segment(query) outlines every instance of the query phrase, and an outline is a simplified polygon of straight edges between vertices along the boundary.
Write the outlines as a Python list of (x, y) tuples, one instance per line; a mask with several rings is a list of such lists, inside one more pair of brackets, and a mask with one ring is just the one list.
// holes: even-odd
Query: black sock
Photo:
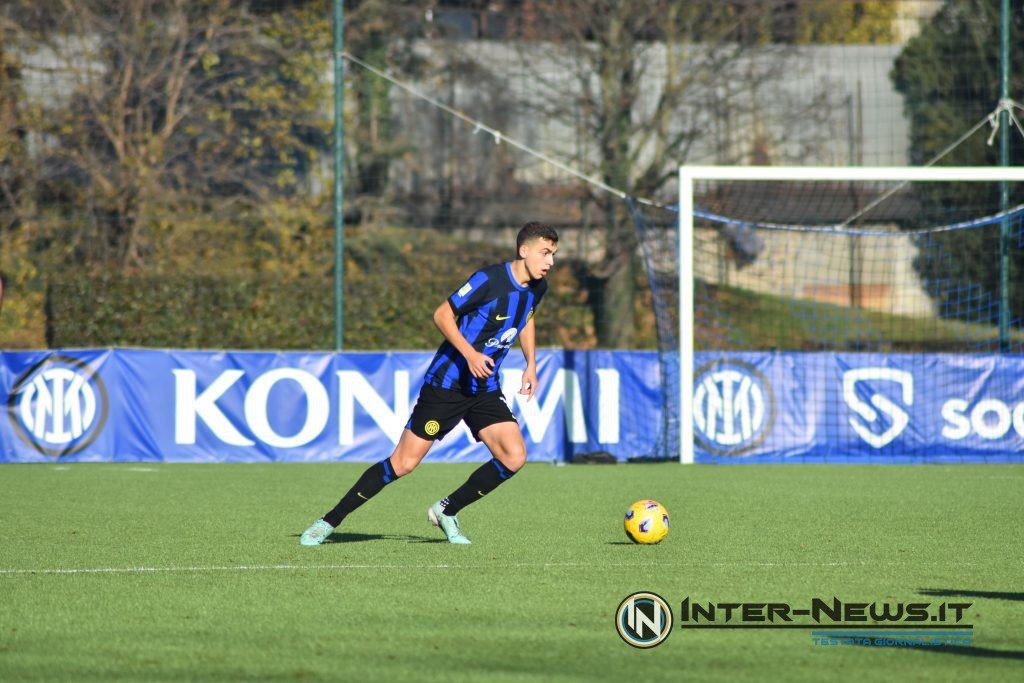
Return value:
[(515, 472), (507, 468), (496, 459), (492, 458), (489, 462), (485, 463), (472, 473), (465, 483), (441, 502), (444, 514), (449, 515), (455, 515), (464, 507), (476, 501), (493, 490), (502, 483), (513, 476)]
[(389, 483), (395, 481), (397, 477), (388, 459), (385, 459), (368, 468), (332, 510), (323, 516), (324, 520), (333, 527), (337, 527), (345, 517), (382, 490)]

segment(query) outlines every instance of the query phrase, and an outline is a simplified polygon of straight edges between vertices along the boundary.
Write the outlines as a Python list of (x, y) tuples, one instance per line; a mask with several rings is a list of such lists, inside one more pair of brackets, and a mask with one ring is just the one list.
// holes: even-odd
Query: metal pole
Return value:
[[(1010, 166), (1010, 130), (1009, 111), (1006, 105), (1009, 99), (1010, 43), (1010, 0), (1001, 0), (1000, 77), (1000, 111), (999, 116), (1000, 138), (1000, 167)], [(1009, 243), (1010, 224), (1008, 220), (1002, 220), (1000, 228), (1000, 303), (999, 326), (999, 345), (1002, 352), (1009, 352), (1009, 329), (1010, 311), (1009, 272), (1010, 268), (1008, 247)], [(1009, 207), (1009, 183), (1005, 180), (1000, 182), (1000, 211), (1006, 211)]]
[(684, 165), (679, 168), (678, 259), (679, 277), (678, 288), (679, 358), (679, 418), (680, 460), (681, 464), (692, 464), (694, 460), (694, 428), (692, 406), (694, 391), (694, 329), (693, 250), (693, 196), (695, 175), (690, 174)]
[(343, 0), (334, 0), (334, 137), (333, 142), (334, 204), (335, 258), (334, 275), (334, 294), (335, 350), (343, 350), (343, 298), (344, 266), (343, 261), (344, 243), (343, 196), (344, 137), (343, 116), (344, 87), (343, 50)]

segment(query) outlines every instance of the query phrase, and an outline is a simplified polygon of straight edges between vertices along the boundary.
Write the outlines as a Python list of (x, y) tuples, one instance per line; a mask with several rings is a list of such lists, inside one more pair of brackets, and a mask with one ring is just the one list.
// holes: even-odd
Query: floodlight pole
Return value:
[[(1009, 100), (1010, 42), (1010, 0), (1001, 0), (1001, 10), (1000, 109), (999, 114), (1000, 146), (1000, 167), (1010, 166), (1010, 125), (1008, 104)], [(1009, 351), (1009, 324), (1010, 316), (1009, 273), (1010, 268), (1009, 255), (1009, 244), (1010, 222), (1004, 219), (1000, 225), (1000, 297), (999, 320), (999, 347), (1001, 352), (1005, 353)], [(1000, 211), (1005, 212), (1009, 207), (1009, 183), (1005, 180), (1000, 182)]]
[(334, 0), (334, 38), (333, 42), (334, 78), (334, 123), (333, 156), (334, 187), (333, 192), (334, 205), (333, 210), (335, 241), (334, 291), (335, 350), (340, 351), (343, 347), (343, 296), (344, 268), (343, 257), (344, 247), (343, 180), (344, 155), (343, 100), (344, 85), (343, 52), (343, 0)]

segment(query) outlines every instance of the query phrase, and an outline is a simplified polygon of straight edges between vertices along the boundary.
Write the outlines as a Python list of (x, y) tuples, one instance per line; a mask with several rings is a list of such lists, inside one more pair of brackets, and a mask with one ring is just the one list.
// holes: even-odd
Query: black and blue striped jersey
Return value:
[(499, 390), (499, 367), (522, 329), (532, 317), (547, 289), (545, 279), (532, 280), (525, 286), (520, 285), (513, 275), (510, 262), (489, 266), (474, 273), (467, 282), (448, 297), (448, 302), (454, 312), (459, 330), (474, 349), (494, 359), (494, 374), (483, 380), (473, 377), (464, 358), (447, 339), (441, 344), (425, 375), (424, 382), (435, 387), (457, 391), (472, 395)]

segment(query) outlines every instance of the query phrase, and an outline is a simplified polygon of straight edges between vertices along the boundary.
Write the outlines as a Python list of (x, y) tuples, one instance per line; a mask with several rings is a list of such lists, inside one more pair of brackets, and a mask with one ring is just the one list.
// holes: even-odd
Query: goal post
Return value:
[[(698, 183), (798, 183), (814, 185), (820, 183), (881, 184), (899, 188), (910, 183), (995, 183), (1024, 182), (1024, 168), (994, 167), (779, 167), (757, 166), (683, 166), (678, 173), (678, 359), (679, 461), (684, 464), (695, 462), (695, 427), (692, 406), (695, 394), (695, 331), (695, 282), (698, 272), (694, 247), (695, 235), (695, 217), (698, 213)], [(803, 226), (809, 232), (832, 234), (852, 234), (847, 220), (836, 221), (834, 216), (820, 221), (812, 220)], [(773, 229), (800, 231), (802, 227), (778, 225), (785, 222), (768, 214), (739, 220), (738, 225), (768, 224)], [(1000, 230), (999, 244), (1005, 245), (1007, 219), (996, 210), (981, 215), (995, 216), (995, 230)], [(869, 211), (874, 204), (861, 202), (858, 216)], [(875, 191), (876, 201), (884, 202), (891, 194)], [(1000, 333), (1004, 327), (1006, 312), (1000, 309)], [(943, 230), (962, 227), (958, 225), (939, 228)], [(1005, 257), (1006, 248), (1001, 246), (1000, 250)], [(804, 238), (801, 233), (793, 239)]]

